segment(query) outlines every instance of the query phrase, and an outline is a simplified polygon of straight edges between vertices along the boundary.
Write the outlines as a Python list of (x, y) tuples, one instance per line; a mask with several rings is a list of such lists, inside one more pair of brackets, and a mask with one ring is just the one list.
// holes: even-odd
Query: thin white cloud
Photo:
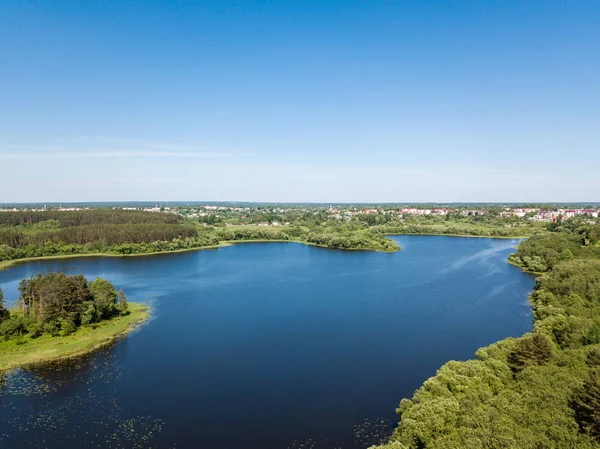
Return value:
[(426, 168), (422, 167), (414, 168), (409, 167), (403, 168), (385, 168), (384, 170), (388, 172), (402, 174), (423, 174), (452, 177), (457, 175), (464, 176), (483, 176), (525, 179), (542, 179), (546, 177), (542, 174), (535, 171), (529, 170), (510, 169), (470, 166), (449, 166), (441, 168), (439, 167)]
[(63, 138), (50, 144), (37, 145), (31, 142), (6, 142), (0, 143), (0, 152), (14, 150), (18, 151), (41, 152), (51, 151), (62, 152), (72, 152), (87, 151), (91, 152), (120, 151), (162, 152), (185, 153), (233, 153), (237, 154), (248, 153), (248, 149), (212, 143), (208, 145), (198, 142), (187, 142), (152, 140), (137, 138), (123, 138), (92, 136), (86, 137), (77, 137)]
[(128, 158), (186, 158), (217, 159), (228, 158), (232, 156), (231, 153), (176, 151), (142, 151), (120, 150), (103, 150), (67, 151), (52, 147), (47, 147), (44, 152), (36, 151), (38, 152), (21, 151), (17, 149), (12, 149), (6, 152), (0, 152), (0, 159), (7, 160), (25, 160), (48, 159), (105, 159)]
[[(196, 142), (185, 143), (173, 141), (150, 140), (141, 138), (121, 138), (97, 136), (89, 136), (87, 137), (72, 138), (67, 141), (63, 141), (64, 145), (70, 147), (76, 147), (78, 146), (92, 148), (108, 147), (126, 150), (168, 151), (195, 152), (203, 149), (207, 145)], [(238, 153), (248, 151), (243, 148), (237, 148), (229, 146), (210, 144), (211, 151), (217, 150), (221, 151)]]

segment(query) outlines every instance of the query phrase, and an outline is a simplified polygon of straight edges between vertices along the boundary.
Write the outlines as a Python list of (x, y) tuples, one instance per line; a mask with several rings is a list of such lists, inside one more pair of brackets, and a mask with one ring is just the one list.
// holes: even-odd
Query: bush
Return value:
[(61, 332), (62, 336), (65, 336), (69, 335), (73, 333), (77, 330), (77, 327), (73, 321), (73, 320), (66, 318), (68, 319), (63, 319), (61, 323)]
[(54, 337), (59, 335), (60, 328), (59, 327), (58, 323), (55, 321), (48, 321), (43, 324), (43, 329), (44, 333), (47, 333)]
[(27, 323), (24, 317), (16, 316), (4, 321), (0, 325), (0, 335), (7, 339), (14, 336), (25, 335), (27, 332)]
[(43, 324), (41, 322), (37, 321), (33, 321), (28, 325), (27, 330), (31, 338), (36, 338), (42, 335), (44, 332)]

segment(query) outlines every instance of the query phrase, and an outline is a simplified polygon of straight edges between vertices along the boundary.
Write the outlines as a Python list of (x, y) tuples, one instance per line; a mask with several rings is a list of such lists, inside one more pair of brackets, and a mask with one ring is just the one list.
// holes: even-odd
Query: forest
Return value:
[(64, 228), (89, 225), (114, 224), (176, 224), (181, 222), (182, 218), (173, 214), (168, 214), (150, 213), (141, 211), (103, 208), (96, 208), (94, 209), (76, 210), (62, 211), (54, 209), (43, 211), (31, 211), (27, 210), (13, 211), (8, 211), (0, 213), (0, 226), (31, 226), (46, 222), (52, 223), (57, 222), (56, 225)]
[(600, 239), (600, 225), (583, 225), (574, 221), (568, 221), (558, 227), (553, 224), (549, 226), (550, 233), (542, 235), (537, 235), (524, 242), (519, 246), (518, 251), (509, 257), (509, 261), (529, 272), (542, 273), (549, 271), (557, 264), (564, 260), (569, 260), (574, 258), (583, 259), (600, 259), (600, 247), (598, 243)]
[(598, 244), (599, 226), (569, 221), (550, 225), (548, 234), (534, 237), (520, 244), (511, 261), (527, 270), (545, 273), (538, 278), (530, 299), (534, 320), (533, 331), (520, 338), (508, 338), (477, 351), (474, 360), (448, 362), (409, 399), (403, 399), (397, 411), (400, 420), (389, 442), (377, 449), (448, 449), (457, 447), (479, 449), (600, 448), (600, 248)]
[[(58, 253), (62, 254), (79, 251), (73, 246), (90, 247), (92, 251), (128, 243), (136, 244), (160, 241), (171, 241), (177, 238), (195, 237), (197, 233), (193, 226), (185, 225), (182, 218), (172, 214), (164, 214), (106, 209), (93, 209), (82, 211), (37, 211), (6, 212), (0, 213), (0, 259), (22, 258)], [(83, 253), (87, 248), (82, 248)]]
[(18, 288), (20, 295), (16, 305), (10, 311), (6, 308), (2, 290), (0, 288), (0, 336), (6, 340), (25, 337), (36, 338), (44, 334), (55, 336), (63, 336), (70, 335), (82, 326), (92, 326), (96, 323), (128, 314), (128, 300), (122, 289), (117, 292), (114, 286), (105, 279), (98, 278), (90, 282), (82, 274), (69, 276), (64, 273), (39, 274), (20, 281)]

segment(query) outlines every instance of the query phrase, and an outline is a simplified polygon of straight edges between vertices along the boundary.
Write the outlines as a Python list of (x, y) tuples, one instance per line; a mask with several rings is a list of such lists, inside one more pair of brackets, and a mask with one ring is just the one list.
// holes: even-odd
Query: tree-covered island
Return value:
[(21, 281), (18, 288), (20, 293), (18, 300), (12, 309), (8, 310), (2, 290), (0, 288), (0, 372), (6, 369), (81, 355), (91, 351), (112, 341), (118, 336), (125, 333), (147, 318), (149, 312), (148, 308), (136, 303), (129, 303), (123, 290), (117, 291), (111, 283), (104, 279), (98, 278), (90, 282), (82, 275), (69, 276), (63, 273), (50, 273), (37, 275)]

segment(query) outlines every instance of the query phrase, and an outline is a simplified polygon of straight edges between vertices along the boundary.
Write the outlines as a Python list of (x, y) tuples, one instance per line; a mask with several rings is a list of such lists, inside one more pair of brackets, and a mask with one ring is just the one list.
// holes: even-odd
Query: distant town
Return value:
[[(302, 204), (274, 205), (255, 203), (248, 205), (210, 204), (170, 205), (157, 203), (153, 205), (104, 205), (100, 207), (124, 210), (134, 210), (158, 213), (176, 214), (188, 218), (214, 216), (228, 216), (232, 214), (239, 216), (241, 220), (258, 213), (279, 214), (284, 217), (286, 213), (292, 212), (313, 213), (326, 213), (329, 219), (339, 220), (348, 219), (361, 214), (374, 215), (383, 215), (401, 220), (409, 216), (422, 217), (444, 217), (449, 215), (474, 216), (486, 215), (492, 212), (496, 216), (508, 218), (512, 217), (541, 222), (555, 222), (561, 219), (567, 219), (577, 217), (595, 219), (600, 216), (600, 206), (575, 208), (571, 207), (514, 207), (495, 205), (489, 205), (477, 207), (469, 207), (464, 205), (453, 207), (406, 206), (394, 205), (371, 205), (367, 206), (334, 204), (325, 205), (319, 204)], [(34, 211), (54, 210), (61, 211), (77, 211), (94, 209), (100, 206), (90, 204), (86, 205), (37, 205), (0, 205), (0, 212), (21, 211), (25, 210)], [(257, 224), (274, 225), (286, 225), (286, 222), (271, 221)]]

